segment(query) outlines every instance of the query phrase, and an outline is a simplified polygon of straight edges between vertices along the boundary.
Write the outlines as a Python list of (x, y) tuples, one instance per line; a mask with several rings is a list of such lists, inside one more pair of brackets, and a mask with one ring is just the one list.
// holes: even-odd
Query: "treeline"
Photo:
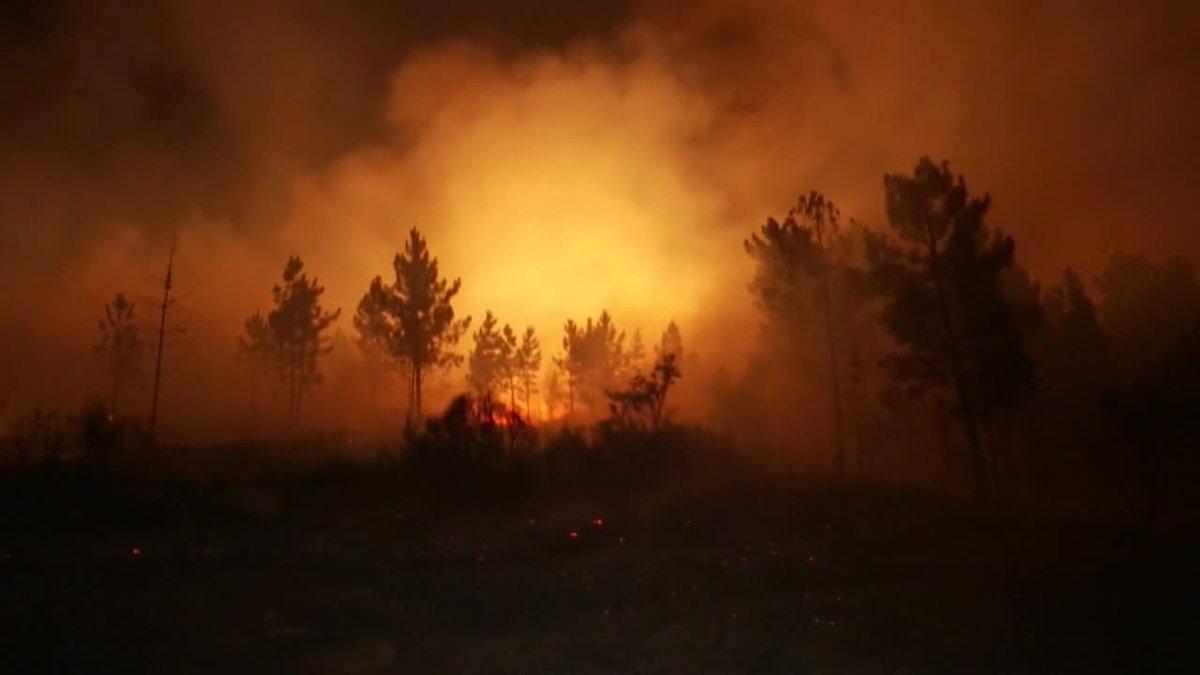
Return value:
[[(558, 412), (574, 415), (577, 402), (593, 410), (603, 409), (609, 400), (629, 402), (623, 387), (643, 384), (642, 375), (653, 376), (657, 362), (675, 358), (682, 352), (682, 339), (678, 326), (670, 321), (655, 352), (656, 363), (650, 365), (640, 329), (629, 336), (617, 327), (607, 310), (581, 324), (570, 318), (565, 322), (560, 352), (548, 361), (551, 367), (542, 375), (542, 342), (531, 325), (519, 332), (488, 311), (477, 329), (470, 335), (472, 344), (465, 357), (456, 348), (470, 330), (472, 317), (457, 317), (453, 304), (462, 286), (461, 280), (444, 278), (421, 233), (412, 228), (404, 249), (393, 257), (393, 280), (387, 283), (380, 275), (371, 280), (352, 317), (358, 346), (373, 368), (405, 373), (408, 379), (409, 421), (413, 425), (424, 419), (423, 393), (429, 377), (466, 365), (466, 381), (471, 392), (529, 418), (535, 415), (533, 395), (540, 394), (544, 404), (544, 416), (553, 417)], [(304, 273), (301, 259), (293, 257), (286, 264), (281, 282), (272, 289), (274, 307), (265, 314), (258, 312), (246, 319), (239, 346), (253, 373), (275, 373), (285, 389), (292, 422), (299, 418), (301, 403), (308, 391), (323, 381), (319, 359), (330, 351), (329, 329), (341, 310), (328, 311), (320, 304), (324, 288)]]
[[(1159, 265), (1137, 257), (1117, 255), (1095, 281), (1099, 303), (1076, 272), (1066, 269), (1060, 282), (1043, 289), (1020, 266), (1014, 238), (988, 222), (991, 196), (971, 194), (964, 178), (951, 172), (948, 164), (922, 158), (912, 173), (883, 176), (886, 228), (870, 229), (851, 221), (843, 224), (837, 207), (816, 191), (801, 197), (781, 222), (771, 218), (745, 241), (746, 252), (758, 263), (749, 289), (766, 320), (761, 351), (741, 381), (723, 382), (716, 393), (718, 417), (725, 411), (729, 428), (758, 429), (771, 425), (756, 410), (781, 418), (780, 407), (762, 399), (793, 400), (797, 383), (824, 380), (834, 466), (838, 475), (848, 475), (847, 445), (855, 446), (860, 474), (869, 471), (872, 444), (882, 445), (881, 427), (912, 430), (914, 417), (933, 420), (903, 448), (912, 456), (921, 446), (940, 445), (947, 464), (962, 466), (975, 495), (1055, 494), (1086, 475), (1110, 496), (1137, 491), (1153, 513), (1155, 500), (1187, 489), (1171, 476), (1195, 475), (1195, 460), (1188, 448), (1200, 422), (1197, 383), (1200, 379), (1200, 291), (1192, 265), (1180, 257)], [(957, 420), (961, 442), (947, 440), (943, 420)]]
[[(782, 220), (769, 219), (743, 242), (757, 267), (748, 289), (764, 320), (759, 349), (744, 374), (718, 376), (712, 384), (712, 423), (734, 435), (763, 444), (772, 434), (796, 447), (799, 427), (828, 427), (830, 465), (838, 476), (869, 475), (884, 445), (915, 456), (930, 448), (980, 496), (1036, 491), (1040, 485), (1088, 474), (1113, 491), (1133, 487), (1150, 500), (1179, 468), (1192, 469), (1186, 447), (1196, 426), (1200, 289), (1190, 262), (1178, 257), (1161, 264), (1118, 254), (1091, 286), (1069, 268), (1058, 283), (1043, 288), (1024, 272), (1014, 238), (989, 222), (991, 196), (974, 194), (949, 165), (922, 158), (911, 173), (886, 174), (882, 182), (886, 222), (874, 228), (843, 218), (835, 203), (816, 191), (804, 194)], [(423, 393), (430, 377), (466, 365), (466, 388), (494, 414), (534, 418), (609, 416), (609, 423), (659, 429), (666, 418), (666, 393), (679, 376), (683, 339), (672, 321), (650, 350), (637, 330), (628, 336), (606, 311), (581, 322), (566, 320), (558, 347), (547, 355), (534, 328), (517, 329), (488, 312), (477, 327), (454, 311), (462, 280), (445, 277), (421, 234), (414, 228), (393, 260), (393, 274), (372, 279), (352, 315), (357, 345), (375, 373), (398, 372), (407, 376), (410, 427), (424, 424)], [(268, 376), (281, 392), (294, 425), (311, 390), (322, 382), (321, 362), (331, 349), (330, 329), (341, 313), (322, 306), (323, 288), (293, 256), (271, 292), (273, 307), (248, 317), (238, 347), (249, 368), (251, 409), (258, 407), (261, 381)], [(123, 384), (136, 375), (144, 343), (137, 330), (132, 303), (120, 294), (105, 308), (98, 351), (108, 358), (112, 375), (111, 407), (116, 409)]]

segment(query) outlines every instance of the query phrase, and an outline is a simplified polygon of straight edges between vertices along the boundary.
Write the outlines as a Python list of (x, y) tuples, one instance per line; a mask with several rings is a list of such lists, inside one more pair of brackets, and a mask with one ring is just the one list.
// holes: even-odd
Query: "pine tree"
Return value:
[(1115, 255), (1096, 278), (1099, 300), (1097, 309), (1101, 320), (1110, 337), (1113, 356), (1126, 379), (1130, 379), (1172, 342), (1192, 329), (1200, 317), (1200, 280), (1191, 261), (1181, 256), (1171, 256), (1159, 264), (1141, 256)]
[(393, 263), (395, 282), (386, 285), (378, 275), (373, 279), (359, 306), (379, 313), (381, 320), (370, 322), (371, 339), (384, 346), (390, 356), (407, 369), (410, 376), (410, 419), (421, 419), (423, 379), (430, 369), (446, 369), (463, 364), (463, 357), (451, 351), (469, 326), (470, 317), (456, 320), (452, 302), (462, 286), (459, 278), (451, 281), (441, 278), (437, 259), (431, 256), (424, 239), (414, 227), (410, 232), (403, 253), (396, 254)]
[(517, 351), (517, 362), (519, 366), (519, 373), (520, 385), (524, 399), (526, 416), (532, 416), (531, 395), (538, 390), (536, 378), (541, 366), (542, 357), (540, 343), (535, 333), (533, 326), (528, 326), (522, 335), (520, 345)]
[(626, 379), (640, 373), (645, 365), (646, 357), (646, 351), (643, 337), (640, 328), (634, 330), (630, 342), (629, 347), (623, 355), (621, 374)]
[(670, 321), (661, 338), (658, 354), (659, 356), (674, 355), (676, 363), (680, 362), (683, 356), (683, 342), (681, 332), (674, 320)]
[(603, 310), (596, 320), (589, 318), (582, 327), (570, 319), (564, 327), (563, 352), (555, 361), (563, 371), (567, 383), (570, 409), (573, 413), (575, 398), (579, 399), (591, 408), (605, 396), (605, 392), (620, 378), (627, 357), (624, 347), (625, 333), (617, 330), (609, 313)]
[(268, 371), (276, 358), (271, 332), (266, 320), (258, 310), (252, 315), (248, 317), (243, 324), (244, 332), (238, 339), (238, 354), (247, 360), (250, 371), (249, 393), (250, 399), (250, 422), (252, 434), (257, 421), (258, 391), (259, 374)]
[(501, 358), (501, 384), (507, 391), (509, 395), (509, 411), (516, 411), (516, 394), (521, 375), (521, 366), (519, 354), (519, 345), (517, 335), (509, 324), (505, 324), (500, 332), (501, 340), (500, 344)]
[(665, 403), (670, 387), (682, 375), (676, 363), (676, 355), (667, 353), (659, 356), (649, 374), (638, 373), (632, 377), (628, 385), (623, 389), (607, 392), (610, 402), (610, 411), (613, 419), (623, 426), (636, 428), (644, 426), (653, 432), (659, 432), (665, 419)]
[(110, 403), (110, 410), (117, 411), (122, 386), (141, 372), (141, 358), (145, 350), (145, 344), (134, 318), (134, 303), (126, 297), (124, 293), (117, 293), (112, 301), (105, 303), (103, 315), (98, 324), (102, 340), (93, 348), (96, 353), (106, 355), (109, 360), (109, 368), (111, 380)]
[(1084, 287), (1082, 279), (1073, 270), (1067, 269), (1064, 274), (1062, 284), (1048, 289), (1044, 295), (1045, 326), (1054, 344), (1045, 359), (1039, 359), (1039, 363), (1049, 361), (1046, 366), (1057, 367), (1069, 361), (1076, 367), (1076, 372), (1069, 374), (1071, 380), (1103, 378), (1113, 370), (1108, 337), (1101, 327), (1097, 308)]
[(568, 319), (564, 325), (564, 333), (562, 341), (562, 355), (553, 358), (555, 367), (562, 375), (562, 382), (566, 385), (567, 403), (567, 416), (573, 416), (576, 390), (581, 385), (584, 375), (584, 365), (582, 355), (583, 331), (574, 320)]
[(939, 165), (923, 157), (912, 175), (894, 174), (884, 177), (888, 221), (894, 235), (868, 234), (866, 251), (873, 278), (885, 295), (883, 321), (900, 347), (891, 360), (894, 375), (915, 394), (947, 386), (953, 393), (966, 440), (973, 488), (977, 496), (991, 493), (995, 486), (981, 444), (981, 428), (993, 407), (1009, 404), (1032, 383), (1032, 362), (1025, 350), (1017, 310), (1004, 298), (1000, 275), (1014, 264), (1015, 246), (1013, 239), (984, 223), (991, 197), (971, 198), (964, 179), (953, 175), (945, 162)]
[(501, 386), (505, 365), (503, 351), (503, 339), (498, 326), (498, 321), (491, 311), (488, 311), (479, 327), (473, 335), (474, 346), (467, 359), (468, 371), (468, 382), (472, 389), (481, 396), (494, 397), (497, 387)]
[(838, 329), (835, 325), (835, 306), (834, 279), (843, 263), (840, 259), (840, 212), (832, 202), (816, 191), (800, 197), (782, 224), (772, 218), (744, 244), (746, 251), (759, 264), (751, 289), (760, 305), (774, 321), (784, 325), (807, 319), (804, 308), (812, 300), (816, 308), (827, 359), (835, 457), (838, 476), (845, 475), (845, 463), (841, 382), (839, 371)]
[(562, 371), (559, 366), (557, 357), (547, 367), (543, 376), (543, 386), (544, 390), (543, 397), (546, 407), (546, 413), (548, 417), (553, 418), (563, 399), (562, 380)]
[(287, 390), (289, 413), (294, 424), (299, 420), (301, 404), (305, 392), (323, 381), (323, 376), (318, 367), (318, 359), (332, 349), (325, 332), (340, 314), (340, 309), (329, 312), (324, 311), (319, 301), (325, 289), (314, 278), (309, 278), (303, 271), (303, 263), (299, 257), (291, 256), (285, 266), (281, 283), (274, 286), (272, 292), (275, 307), (267, 316), (266, 324), (270, 330), (277, 369)]
[(368, 293), (361, 298), (357, 306), (352, 322), (357, 334), (354, 341), (359, 351), (366, 361), (371, 399), (374, 405), (378, 408), (379, 393), (386, 381), (386, 377), (399, 366), (392, 357), (386, 340), (392, 331), (391, 318), (386, 306), (386, 295)]

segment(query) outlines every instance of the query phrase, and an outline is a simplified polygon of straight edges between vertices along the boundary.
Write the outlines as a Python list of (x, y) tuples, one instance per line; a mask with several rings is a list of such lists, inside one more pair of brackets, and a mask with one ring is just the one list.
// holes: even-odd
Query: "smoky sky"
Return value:
[[(269, 227), (285, 218), (288, 187), (296, 175), (317, 171), (347, 150), (390, 134), (381, 103), (389, 75), (416, 48), (455, 38), (485, 43), (507, 56), (591, 39), (605, 45), (630, 26), (648, 29), (681, 79), (705, 94), (717, 113), (707, 134), (710, 145), (760, 144), (778, 165), (770, 174), (804, 185), (773, 186), (773, 204), (747, 204), (744, 216), (778, 207), (792, 192), (863, 182), (863, 197), (878, 191), (878, 173), (907, 169), (919, 152), (948, 157), (1017, 220), (1007, 225), (1063, 259), (1073, 246), (1194, 249), (1196, 154), (1196, 11), (1191, 3), (845, 3), (476, 1), (332, 3), (271, 0), (251, 3), (14, 2), (3, 10), (0, 116), (6, 139), (1, 156), (7, 257), (27, 255), (20, 233), (50, 217), (69, 233), (123, 217), (154, 229), (195, 208), (245, 228)], [(861, 135), (821, 123), (832, 119), (871, 122)], [(825, 147), (793, 148), (800, 141)]]
[[(247, 224), (281, 217), (287, 183), (297, 174), (315, 170), (339, 154), (384, 133), (382, 100), (388, 76), (414, 47), (456, 37), (484, 41), (507, 51), (557, 46), (581, 37), (602, 37), (625, 20), (630, 9), (619, 2), (588, 3), (547, 0), (528, 2), (383, 2), (336, 3), (269, 1), (248, 3), (166, 2), (7, 2), (3, 14), (0, 114), (6, 138), (2, 154), (8, 234), (47, 209), (62, 209), (70, 228), (111, 217), (132, 217), (152, 227), (194, 207)], [(80, 191), (64, 205), (48, 186)]]
[[(1200, 257), (1198, 132), (1200, 53), (1193, 44), (1200, 12), (1188, 2), (777, 2), (772, 0), (599, 2), (560, 0), (329, 3), (301, 0), (236, 3), (177, 0), (165, 2), (14, 2), (0, 10), (0, 203), (0, 277), (11, 290), (1, 302), (0, 327), (9, 344), (5, 375), (20, 392), (36, 359), (65, 364), (62, 354), (86, 352), (103, 299), (123, 289), (149, 303), (170, 237), (185, 231), (181, 260), (193, 345), (214, 344), (205, 359), (227, 358), (242, 316), (261, 306), (286, 254), (300, 252), (329, 286), (330, 301), (349, 312), (369, 277), (384, 271), (407, 226), (420, 226), (452, 275), (464, 277), (464, 304), (475, 314), (488, 307), (552, 330), (574, 296), (641, 317), (657, 307), (638, 298), (681, 297), (659, 308), (712, 356), (747, 336), (729, 336), (725, 325), (755, 325), (741, 240), (770, 215), (781, 215), (802, 191), (821, 189), (865, 226), (882, 227), (882, 173), (910, 170), (921, 155), (948, 159), (975, 190), (993, 195), (992, 222), (1016, 236), (1019, 262), (1046, 283), (1073, 266), (1090, 279), (1114, 252)], [(612, 265), (578, 254), (589, 284), (573, 286), (530, 276), (558, 249), (612, 250)], [(528, 292), (538, 284), (569, 289), (534, 316), (518, 316), (522, 305), (498, 306), (501, 290)], [(505, 227), (543, 257), (499, 267), (486, 256)], [(575, 316), (595, 315), (602, 307), (585, 306)]]

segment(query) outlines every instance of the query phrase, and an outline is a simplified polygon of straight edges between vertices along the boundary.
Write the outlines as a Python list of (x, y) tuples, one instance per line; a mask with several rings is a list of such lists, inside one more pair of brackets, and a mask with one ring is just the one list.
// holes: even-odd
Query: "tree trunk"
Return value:
[(843, 427), (839, 378), (836, 347), (833, 329), (831, 302), (827, 276), (822, 273), (821, 282), (821, 302), (823, 313), (824, 331), (828, 349), (830, 380), (830, 397), (832, 406), (836, 473), (839, 478), (845, 478), (845, 458), (843, 442)]
[(164, 284), (163, 298), (160, 309), (160, 318), (151, 406), (147, 436), (149, 445), (154, 446), (158, 414), (158, 406), (161, 380), (167, 309), (170, 304), (170, 293), (172, 289), (173, 261), (175, 246), (173, 242), (169, 255), (167, 269)]
[(973, 494), (977, 497), (990, 496), (990, 482), (979, 435), (979, 419), (970, 396), (961, 353), (962, 349), (953, 319), (952, 310), (941, 276), (940, 262), (935, 239), (930, 231), (929, 242), (930, 270), (937, 298), (940, 322), (947, 345), (947, 354), (953, 385), (956, 391), (960, 417), (966, 439)]
[(119, 395), (121, 375), (119, 369), (114, 367), (112, 386), (110, 397), (110, 411), (113, 415), (115, 417), (117, 413), (117, 408)]
[(956, 341), (952, 341), (950, 347), (952, 376), (957, 395), (960, 419), (962, 423), (967, 444), (968, 458), (971, 475), (973, 493), (977, 496), (991, 496), (990, 482), (980, 437), (978, 417), (970, 398), (966, 380), (961, 363), (961, 359)]
[(294, 416), (295, 426), (299, 427), (304, 390), (304, 381), (299, 366), (297, 367), (296, 384), (295, 407)]
[(289, 416), (292, 426), (292, 432), (294, 433), (298, 417), (298, 390), (296, 368), (294, 362), (289, 368)]
[(848, 387), (849, 391), (849, 407), (851, 411), (856, 448), (857, 467), (860, 480), (867, 478), (867, 473), (865, 453), (862, 424), (862, 411), (860, 402), (856, 391), (857, 385), (853, 384)]
[(527, 374), (524, 381), (524, 388), (525, 408), (526, 416), (532, 421), (532, 416), (530, 403), (531, 383), (529, 375)]
[(412, 369), (412, 412), (415, 422), (420, 422), (423, 414), (422, 405), (422, 368), (415, 363)]
[(250, 408), (249, 431), (251, 441), (255, 440), (257, 425), (257, 364), (252, 358), (250, 365)]
[(373, 366), (370, 360), (368, 360), (368, 376), (370, 403), (370, 417), (374, 426), (379, 427), (380, 425), (379, 411), (380, 407), (379, 402), (379, 369)]

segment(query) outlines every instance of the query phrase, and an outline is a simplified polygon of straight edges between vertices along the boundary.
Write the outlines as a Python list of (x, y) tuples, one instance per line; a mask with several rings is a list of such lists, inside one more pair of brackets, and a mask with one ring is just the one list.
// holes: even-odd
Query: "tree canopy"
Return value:
[(453, 350), (470, 323), (470, 317), (456, 319), (452, 302), (462, 286), (459, 278), (451, 281), (441, 277), (437, 258), (431, 256), (425, 240), (413, 227), (401, 253), (396, 254), (393, 261), (394, 283), (385, 283), (379, 275), (373, 279), (358, 306), (354, 323), (364, 343), (376, 345), (410, 373), (411, 414), (418, 419), (422, 413), (422, 376), (431, 369), (444, 369), (463, 364), (464, 358)]
[(112, 300), (104, 304), (104, 312), (99, 321), (100, 341), (93, 350), (108, 357), (111, 385), (109, 408), (116, 412), (122, 385), (141, 373), (141, 359), (145, 351), (146, 346), (134, 317), (135, 304), (119, 291)]
[(914, 394), (951, 389), (967, 441), (973, 487), (978, 494), (991, 492), (992, 486), (980, 439), (980, 427), (996, 409), (1013, 405), (1017, 397), (1032, 385), (1033, 363), (1027, 353), (1017, 311), (1004, 295), (1000, 275), (1014, 265), (1015, 245), (1012, 238), (985, 223), (991, 197), (972, 197), (962, 176), (952, 175), (948, 163), (936, 164), (927, 157), (920, 160), (912, 174), (889, 174), (884, 177), (886, 210), (891, 233), (871, 233), (866, 236), (866, 253), (872, 274), (885, 299), (882, 320), (899, 345), (890, 360), (895, 376)]
[[(274, 307), (266, 316), (266, 326), (269, 330), (272, 360), (287, 389), (289, 413), (294, 421), (298, 419), (303, 395), (324, 380), (318, 365), (319, 356), (329, 353), (332, 347), (326, 332), (340, 314), (340, 308), (328, 313), (321, 305), (321, 297), (326, 289), (304, 272), (304, 264), (298, 256), (291, 256), (285, 265), (281, 282), (272, 288)], [(247, 329), (261, 330), (252, 317), (247, 321)]]

